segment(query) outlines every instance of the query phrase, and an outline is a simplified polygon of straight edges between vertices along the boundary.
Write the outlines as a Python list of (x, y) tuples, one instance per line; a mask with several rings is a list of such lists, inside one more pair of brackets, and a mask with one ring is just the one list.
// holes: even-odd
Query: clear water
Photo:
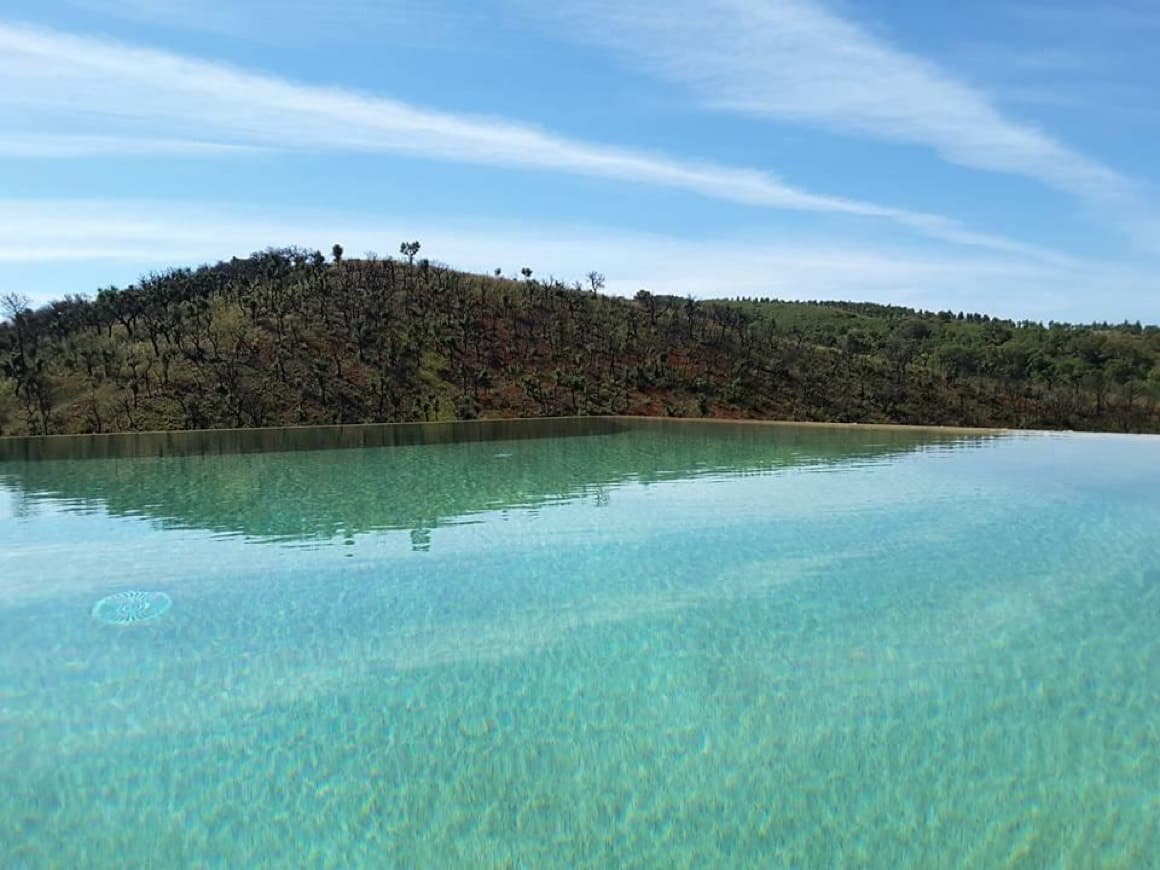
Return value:
[[(317, 449), (352, 440), (331, 432), (236, 444), (227, 436), (92, 442), (80, 452), (117, 458), (0, 461), (0, 866), (833, 866), (1156, 866), (1160, 847), (1160, 439), (1105, 436), (979, 436), (677, 423), (593, 426), (581, 437), (530, 437), (569, 425), (492, 430), (455, 444), (430, 429), (361, 449)], [(173, 606), (156, 618), (120, 627), (92, 618), (96, 601), (126, 589), (165, 592)]]

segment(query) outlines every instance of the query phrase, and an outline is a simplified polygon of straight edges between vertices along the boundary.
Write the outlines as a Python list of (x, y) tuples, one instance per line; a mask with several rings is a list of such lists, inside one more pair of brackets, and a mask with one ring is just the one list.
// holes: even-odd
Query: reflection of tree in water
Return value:
[(431, 531), (422, 527), (411, 530), (410, 535), (412, 546), (412, 550), (416, 552), (428, 552), (431, 548)]
[[(51, 448), (62, 459), (0, 462), (0, 484), (13, 490), (15, 503), (34, 510), (37, 505), (67, 502), (68, 510), (99, 509), (115, 515), (145, 516), (167, 526), (202, 529), (275, 541), (344, 541), (349, 544), (360, 534), (387, 529), (407, 530), (414, 550), (429, 551), (433, 529), (478, 513), (513, 508), (526, 509), (583, 498), (605, 507), (617, 486), (717, 475), (777, 474), (793, 468), (825, 469), (856, 463), (883, 462), (910, 452), (976, 446), (993, 436), (952, 434), (947, 432), (588, 418), (584, 419), (424, 426), (337, 427), (259, 432), (169, 433), (159, 436), (65, 439), (18, 445), (17, 460)], [(0, 446), (12, 461), (13, 445)], [(99, 459), (62, 458), (96, 455)]]

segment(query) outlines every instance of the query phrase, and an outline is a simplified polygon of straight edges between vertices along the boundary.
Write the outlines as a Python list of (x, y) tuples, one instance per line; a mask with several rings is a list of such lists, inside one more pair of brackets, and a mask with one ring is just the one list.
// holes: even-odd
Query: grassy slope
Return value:
[(71, 297), (35, 312), (21, 310), (0, 328), (0, 434), (72, 432), (611, 413), (1147, 431), (1160, 431), (1160, 329), (1135, 325), (1045, 326), (868, 304), (765, 301), (699, 302), (644, 293), (630, 301), (555, 284), (467, 275), (424, 262), (413, 266), (391, 261), (326, 263), (319, 254), (288, 249), (207, 267), (155, 275), (124, 291), (101, 291), (93, 301)]

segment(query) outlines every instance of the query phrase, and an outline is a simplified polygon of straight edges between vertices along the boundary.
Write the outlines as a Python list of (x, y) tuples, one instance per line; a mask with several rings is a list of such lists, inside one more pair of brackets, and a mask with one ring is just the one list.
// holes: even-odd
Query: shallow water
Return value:
[[(318, 434), (243, 444), (209, 435), (182, 445), (140, 439), (80, 453), (116, 458), (0, 460), (0, 866), (355, 865), (585, 866), (605, 865), (1150, 866), (1160, 853), (1160, 438), (1064, 435), (982, 436), (679, 423), (605, 424), (556, 424), (429, 435)], [(165, 592), (173, 606), (149, 621), (110, 626), (93, 618), (94, 603), (124, 590)]]

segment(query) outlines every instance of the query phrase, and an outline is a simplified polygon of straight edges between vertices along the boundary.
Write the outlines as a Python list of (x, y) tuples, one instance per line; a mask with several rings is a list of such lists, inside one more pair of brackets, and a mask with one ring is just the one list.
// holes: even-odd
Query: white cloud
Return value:
[(1039, 129), (1007, 117), (983, 93), (923, 59), (901, 50), (812, 0), (672, 0), (663, 4), (642, 0), (562, 0), (543, 14), (558, 17), (570, 35), (612, 48), (644, 70), (689, 87), (706, 106), (725, 111), (824, 127), (832, 130), (932, 148), (947, 161), (969, 168), (1022, 175), (1096, 203), (1120, 205), (1134, 201), (1134, 184), (1115, 170), (1074, 150)]
[(1110, 31), (1127, 32), (1150, 39), (1155, 31), (1160, 31), (1160, 11), (1152, 0), (1137, 0), (1133, 2), (1106, 0), (1098, 4), (1078, 0), (1071, 2), (1034, 0), (1034, 2), (1021, 2), (1009, 3), (1004, 6), (1004, 11), (1011, 16), (1039, 27), (1049, 26), (1055, 29), (1070, 32), (1080, 31), (1090, 33), (1094, 30), (1103, 33)]
[(9, 275), (28, 266), (44, 284), (22, 288), (40, 301), (112, 283), (126, 283), (149, 269), (238, 257), (270, 245), (295, 244), (328, 252), (334, 241), (343, 244), (350, 258), (372, 249), (391, 254), (403, 238), (420, 238), (425, 256), (473, 271), (488, 272), (499, 266), (511, 276), (526, 264), (539, 275), (575, 281), (594, 268), (606, 274), (609, 291), (629, 295), (642, 288), (680, 295), (852, 299), (1046, 319), (1160, 319), (1156, 278), (1146, 273), (1094, 263), (1075, 263), (1062, 267), (992, 256), (941, 255), (904, 247), (876, 247), (812, 237), (733, 237), (695, 240), (575, 226), (498, 225), (493, 222), (399, 221), (368, 215), (290, 215), (227, 205), (194, 205), (159, 202), (0, 200), (0, 264)]
[[(480, 28), (495, 25), (493, 10), (472, 5), (442, 3), (437, 0), (351, 0), (322, 6), (314, 0), (133, 0), (57, 0), (72, 7), (114, 19), (129, 20), (176, 30), (199, 31), (254, 42), (282, 44), (312, 42), (321, 38), (330, 43), (359, 41), (371, 36), (381, 45), (402, 37), (409, 45), (444, 46), (449, 42), (478, 40)], [(14, 0), (19, 4), (35, 5), (33, 0)]]
[(224, 34), (239, 33), (243, 28), (245, 7), (241, 4), (226, 4), (201, 0), (66, 0), (68, 5), (116, 17), (134, 20), (159, 23), (185, 29), (195, 29)]
[(134, 138), (111, 136), (87, 135), (6, 133), (0, 130), (0, 158), (67, 159), (108, 155), (127, 156), (195, 156), (234, 155), (265, 150), (256, 147), (242, 144), (179, 139)]
[[(191, 142), (190, 148), (240, 146), (286, 149), (380, 151), (473, 164), (558, 172), (674, 188), (715, 199), (760, 207), (836, 213), (888, 221), (942, 240), (1055, 262), (1067, 261), (1056, 252), (971, 230), (945, 217), (811, 192), (789, 185), (768, 172), (722, 166), (559, 137), (524, 124), (437, 112), (396, 101), (329, 87), (309, 86), (183, 56), (22, 26), (0, 24), (0, 108), (20, 132), (6, 131), (0, 121), (0, 137), (52, 136), (54, 145), (45, 154), (67, 156), (89, 147), (88, 153), (109, 153), (123, 142), (123, 153), (142, 153), (144, 140), (164, 140), (163, 152), (179, 141)], [(79, 136), (72, 153), (60, 136)], [(30, 135), (26, 128), (37, 123), (43, 129)]]

